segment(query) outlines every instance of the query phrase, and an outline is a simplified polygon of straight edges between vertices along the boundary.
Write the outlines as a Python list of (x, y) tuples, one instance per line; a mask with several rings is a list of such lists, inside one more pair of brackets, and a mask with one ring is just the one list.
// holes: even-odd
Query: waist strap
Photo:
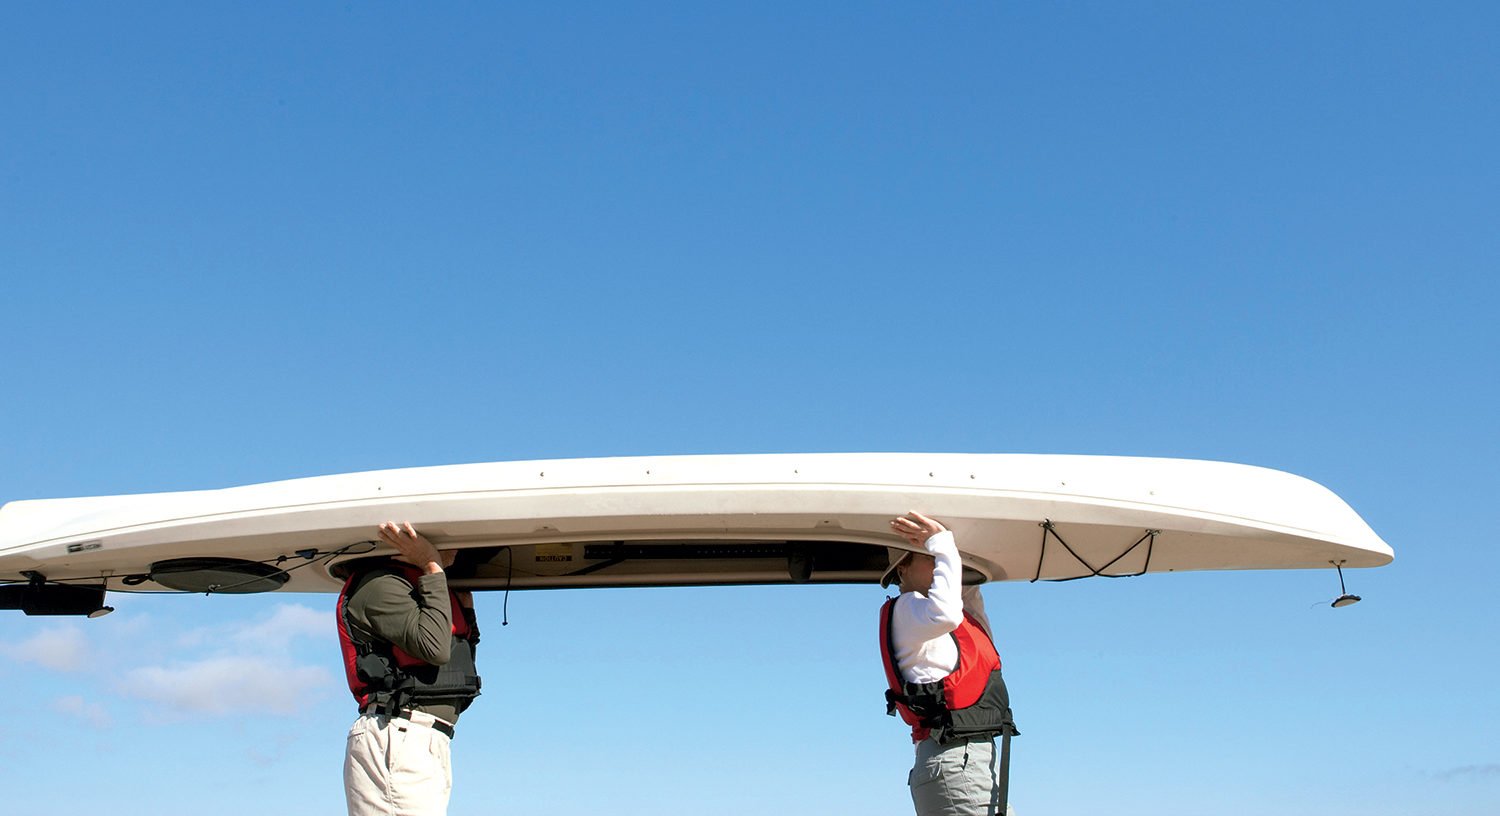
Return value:
[(455, 730), (454, 725), (425, 712), (417, 711), (410, 709), (401, 709), (389, 712), (382, 711), (378, 705), (371, 704), (366, 706), (362, 711), (363, 714), (373, 716), (384, 716), (394, 719), (404, 719), (419, 725), (427, 726), (451, 739), (455, 738)]

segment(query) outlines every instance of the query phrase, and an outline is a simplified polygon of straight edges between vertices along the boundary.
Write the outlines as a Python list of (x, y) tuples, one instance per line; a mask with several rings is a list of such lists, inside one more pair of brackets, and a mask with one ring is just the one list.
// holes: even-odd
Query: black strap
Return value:
[[(412, 716), (414, 710), (408, 709), (383, 710), (376, 703), (370, 703), (363, 709), (361, 713), (382, 715), (394, 719), (404, 719), (415, 722)], [(452, 739), (455, 737), (455, 730), (453, 726), (443, 721), (434, 718), (430, 726), (434, 730)]]
[(997, 784), (997, 790), (999, 794), (997, 816), (1006, 816), (1008, 808), (1008, 795), (1010, 752), (1010, 740), (1015, 728), (1007, 727), (1002, 731), (1001, 746), (1001, 756)]
[[(886, 644), (886, 655), (896, 682), (904, 687), (902, 676), (896, 657), (894, 640), (893, 621), (896, 598), (890, 598), (886, 604), (886, 618), (885, 622)], [(886, 711), (887, 716), (896, 716), (896, 702), (905, 702), (905, 695), (898, 692), (894, 689), (887, 688), (885, 695), (887, 704)]]

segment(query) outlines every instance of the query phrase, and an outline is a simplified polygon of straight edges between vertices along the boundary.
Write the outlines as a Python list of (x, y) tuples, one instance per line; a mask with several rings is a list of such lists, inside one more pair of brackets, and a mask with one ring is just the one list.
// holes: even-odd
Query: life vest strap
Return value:
[(904, 682), (900, 693), (890, 688), (885, 691), (888, 715), (896, 716), (898, 704), (904, 706), (921, 719), (921, 726), (929, 728), (938, 728), (944, 726), (950, 720), (949, 711), (945, 701), (943, 683), (939, 682), (924, 684)]

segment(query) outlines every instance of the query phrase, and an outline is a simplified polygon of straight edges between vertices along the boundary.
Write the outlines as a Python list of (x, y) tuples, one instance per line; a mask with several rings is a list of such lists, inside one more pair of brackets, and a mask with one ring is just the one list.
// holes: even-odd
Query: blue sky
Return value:
[[(436, 10), (398, 4), (13, 3), (0, 9), (0, 271), (6, 319), (0, 369), (0, 500), (206, 488), (365, 469), (512, 459), (678, 453), (899, 450), (1127, 454), (1228, 460), (1288, 470), (1324, 483), (1349, 501), (1398, 552), (1393, 566), (1346, 576), (1364, 604), (1331, 611), (1338, 577), (1320, 572), (1198, 574), (986, 588), (1019, 718), (1012, 798), (1020, 814), (1494, 813), (1500, 805), (1490, 541), (1500, 442), (1495, 426), (1500, 192), (1497, 9), (1484, 3), (1048, 4), (467, 4)], [(513, 593), (505, 628), (498, 595), (480, 596), (486, 690), (455, 742), (455, 813), (907, 813), (908, 743), (881, 705), (873, 587)], [(0, 617), (0, 684), (18, 704), (0, 727), (0, 777), (8, 810), (174, 814), (339, 813), (342, 738), (354, 711), (339, 683), (329, 596), (112, 597), (117, 613), (96, 622)]]

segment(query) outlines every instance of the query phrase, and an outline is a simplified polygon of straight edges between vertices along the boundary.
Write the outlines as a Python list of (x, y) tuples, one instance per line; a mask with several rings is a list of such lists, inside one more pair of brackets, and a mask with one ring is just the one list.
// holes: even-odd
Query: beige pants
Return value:
[(943, 747), (929, 737), (916, 744), (914, 765), (909, 774), (908, 781), (917, 816), (999, 816), (999, 795), (996, 760), (997, 752), (993, 740), (987, 739), (953, 743)]
[(344, 778), (349, 816), (445, 816), (451, 792), (450, 738), (430, 727), (434, 719), (425, 713), (413, 712), (414, 720), (394, 719), (376, 715), (362, 715), (352, 726), (347, 739)]

